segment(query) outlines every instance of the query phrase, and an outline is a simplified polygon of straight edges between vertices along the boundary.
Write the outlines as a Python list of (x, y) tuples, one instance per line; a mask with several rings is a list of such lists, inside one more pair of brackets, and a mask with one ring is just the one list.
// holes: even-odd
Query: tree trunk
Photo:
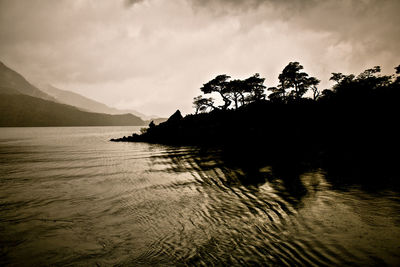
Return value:
[(221, 92), (219, 92), (224, 102), (224, 104), (223, 109), (226, 110), (229, 106), (231, 103), (231, 101)]

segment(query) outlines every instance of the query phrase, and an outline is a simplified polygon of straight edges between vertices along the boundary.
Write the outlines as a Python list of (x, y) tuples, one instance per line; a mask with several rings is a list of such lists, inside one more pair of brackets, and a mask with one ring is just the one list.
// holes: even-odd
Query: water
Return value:
[(274, 170), (274, 166), (245, 164), (240, 160), (229, 160), (219, 150), (205, 151), (192, 147), (173, 147), (140, 143), (112, 143), (108, 139), (138, 132), (140, 127), (84, 127), (80, 128), (0, 128), (0, 265), (21, 266), (55, 265), (62, 266), (86, 266), (201, 265), (363, 265), (400, 265), (400, 194), (387, 189), (369, 191), (358, 185), (336, 186), (321, 169), (311, 170), (302, 173), (296, 178), (289, 178)]

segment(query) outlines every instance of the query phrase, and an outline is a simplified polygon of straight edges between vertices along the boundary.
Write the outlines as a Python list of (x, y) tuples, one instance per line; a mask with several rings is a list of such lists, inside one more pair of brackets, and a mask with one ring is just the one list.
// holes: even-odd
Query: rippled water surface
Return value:
[(335, 265), (352, 264), (362, 266), (400, 264), (400, 200), (398, 192), (387, 190), (365, 191), (359, 186), (335, 186), (321, 169), (303, 172), (292, 177), (289, 165), (286, 170), (276, 171), (273, 166), (247, 163), (239, 159), (229, 160), (218, 150), (205, 151), (191, 147), (172, 147), (142, 143), (112, 143), (107, 140), (136, 132), (139, 127), (83, 127), (79, 128), (0, 128), (0, 265), (21, 266), (55, 265), (68, 266), (90, 266), (193, 265)]

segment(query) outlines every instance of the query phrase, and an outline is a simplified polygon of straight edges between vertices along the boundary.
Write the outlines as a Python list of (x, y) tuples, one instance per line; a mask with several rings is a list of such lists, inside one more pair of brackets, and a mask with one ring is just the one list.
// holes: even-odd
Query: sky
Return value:
[(352, 73), (357, 74), (368, 68), (378, 65), (382, 66), (384, 73), (394, 73), (394, 67), (400, 65), (400, 0), (169, 0), (0, 0), (0, 61), (22, 74), (32, 83), (49, 83), (61, 89), (73, 91), (116, 108), (133, 109), (149, 115), (168, 116), (179, 108), (184, 114), (193, 113), (192, 99), (201, 93), (199, 87), (219, 74), (225, 74), (241, 79), (257, 73), (266, 78), (265, 85), (269, 87), (277, 85), (277, 76), (290, 61), (299, 61), (308, 74), (321, 80), (321, 90), (330, 87), (329, 77), (332, 72)]

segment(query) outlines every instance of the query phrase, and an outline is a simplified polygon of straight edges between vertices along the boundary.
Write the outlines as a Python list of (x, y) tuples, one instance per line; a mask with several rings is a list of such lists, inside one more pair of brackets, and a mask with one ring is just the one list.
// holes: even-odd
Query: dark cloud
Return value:
[[(283, 21), (289, 23), (292, 28), (298, 31), (316, 31), (334, 35), (337, 42), (353, 42), (368, 46), (367, 50), (380, 50), (388, 49), (393, 52), (400, 40), (400, 18), (399, 14), (400, 8), (400, 0), (245, 0), (183, 0), (190, 4), (196, 12), (204, 12), (218, 16), (239, 16), (243, 13), (250, 13), (256, 10), (262, 10), (265, 14), (259, 14), (256, 20), (241, 20), (241, 26), (248, 30), (261, 21)], [(131, 5), (146, 0), (125, 0)]]
[(235, 0), (188, 0), (196, 10), (210, 12), (217, 16), (238, 16), (242, 13), (258, 14), (255, 20), (248, 19), (245, 15), (239, 19), (244, 32), (250, 31), (262, 22), (269, 23), (280, 21), (284, 23), (294, 32), (314, 32), (329, 35), (333, 46), (343, 43), (348, 43), (354, 48), (351, 55), (358, 64), (365, 62), (368, 57), (373, 58), (380, 54), (390, 54), (399, 60), (398, 45), (400, 41), (400, 1), (396, 0), (249, 0), (245, 1)]

